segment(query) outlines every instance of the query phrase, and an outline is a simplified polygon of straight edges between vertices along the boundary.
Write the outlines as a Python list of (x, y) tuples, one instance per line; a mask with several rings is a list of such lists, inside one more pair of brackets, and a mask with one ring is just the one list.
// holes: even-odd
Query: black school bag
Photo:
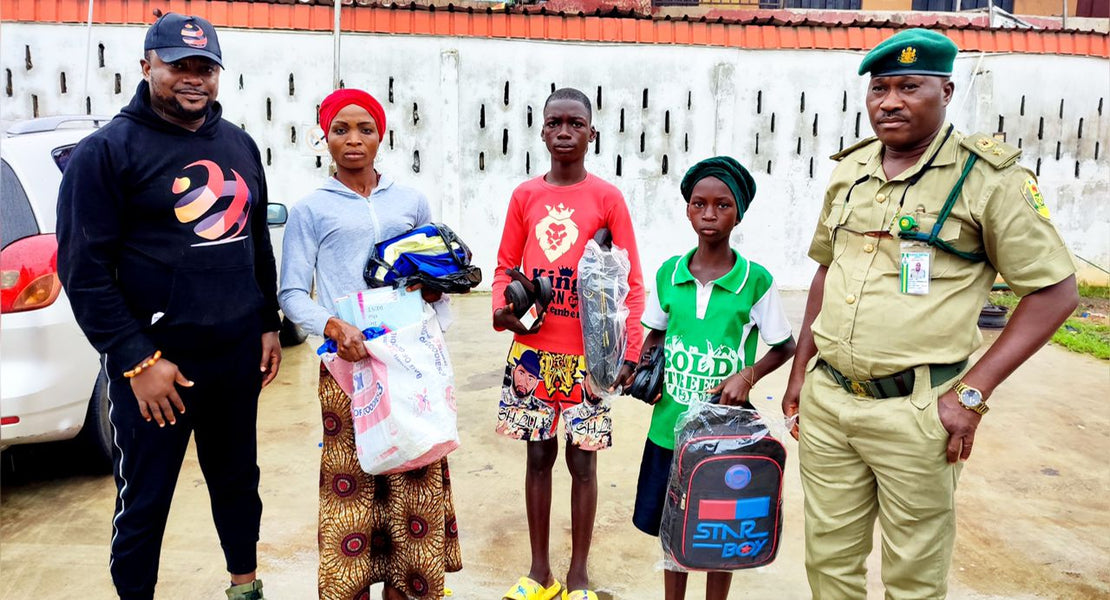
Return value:
[(782, 444), (772, 436), (757, 411), (697, 402), (689, 408), (696, 413), (682, 419), (685, 424), (676, 436), (675, 456), (670, 476), (660, 535), (665, 552), (676, 565), (688, 570), (728, 571), (762, 566), (771, 563), (777, 554), (782, 529), (782, 488), (786, 451)]

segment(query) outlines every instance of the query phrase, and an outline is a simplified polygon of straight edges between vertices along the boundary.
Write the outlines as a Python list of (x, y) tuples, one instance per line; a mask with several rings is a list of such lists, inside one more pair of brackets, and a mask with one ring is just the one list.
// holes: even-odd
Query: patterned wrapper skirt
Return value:
[(322, 600), (369, 600), (369, 585), (383, 582), (414, 598), (441, 599), (444, 588), (444, 573), (462, 570), (461, 557), (447, 459), (417, 470), (397, 474), (373, 476), (363, 472), (357, 460), (349, 398), (325, 368), (321, 366), (319, 393), (324, 431), (320, 472), (319, 545), (319, 595)]

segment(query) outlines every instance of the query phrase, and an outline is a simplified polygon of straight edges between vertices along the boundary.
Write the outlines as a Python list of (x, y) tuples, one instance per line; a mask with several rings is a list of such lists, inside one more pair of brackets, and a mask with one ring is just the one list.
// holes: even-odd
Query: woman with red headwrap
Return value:
[[(461, 570), (461, 558), (446, 459), (422, 469), (393, 475), (371, 476), (362, 471), (356, 453), (349, 398), (324, 367), (320, 370), (319, 393), (324, 431), (320, 484), (319, 540), (319, 594), (321, 599), (350, 600), (367, 597), (371, 584), (384, 583), (383, 599), (440, 598), (444, 595), (444, 573)], [(284, 314), (308, 331), (335, 340), (340, 358), (353, 362), (367, 357), (363, 334), (355, 326), (338, 318), (334, 299), (365, 288), (363, 272), (373, 245), (432, 221), (427, 198), (418, 191), (398, 184), (375, 168), (375, 158), (387, 124), (382, 106), (367, 92), (344, 88), (329, 95), (320, 105), (319, 118), (337, 171), (324, 185), (291, 208), (284, 239), (280, 300)], [(310, 295), (315, 280), (316, 300)], [(425, 290), (426, 301), (436, 300)]]

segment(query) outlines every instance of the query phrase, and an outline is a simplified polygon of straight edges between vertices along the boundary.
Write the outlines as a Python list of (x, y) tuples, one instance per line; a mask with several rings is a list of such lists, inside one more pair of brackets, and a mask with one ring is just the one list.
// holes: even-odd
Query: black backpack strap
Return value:
[[(467, 245), (447, 226), (441, 223), (433, 223), (440, 236), (443, 241), (448, 252), (460, 270), (470, 265), (472, 257), (472, 253)], [(456, 243), (463, 252), (465, 257), (465, 262), (459, 259), (454, 249)]]

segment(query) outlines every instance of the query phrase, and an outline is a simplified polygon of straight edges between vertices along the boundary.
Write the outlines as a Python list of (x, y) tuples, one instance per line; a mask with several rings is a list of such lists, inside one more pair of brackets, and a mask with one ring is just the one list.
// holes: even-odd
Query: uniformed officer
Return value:
[[(954, 494), (962, 460), (969, 458), (977, 429), (996, 387), (1049, 339), (1078, 303), (1074, 263), (1049, 214), (1032, 172), (1016, 164), (1020, 150), (982, 134), (964, 136), (945, 120), (954, 85), (949, 78), (958, 47), (942, 34), (915, 28), (898, 34), (877, 45), (861, 62), (859, 74), (871, 73), (866, 103), (875, 136), (840, 152), (808, 255), (820, 264), (811, 285), (803, 327), (783, 407), (785, 414), (800, 413), (800, 458), (806, 517), (806, 567), (814, 599), (866, 599), (866, 567), (876, 516), (883, 531), (882, 576), (889, 598), (945, 598), (955, 532)], [(976, 364), (968, 368), (968, 357), (982, 344), (976, 318), (999, 272), (1021, 300), (1002, 335)]]

